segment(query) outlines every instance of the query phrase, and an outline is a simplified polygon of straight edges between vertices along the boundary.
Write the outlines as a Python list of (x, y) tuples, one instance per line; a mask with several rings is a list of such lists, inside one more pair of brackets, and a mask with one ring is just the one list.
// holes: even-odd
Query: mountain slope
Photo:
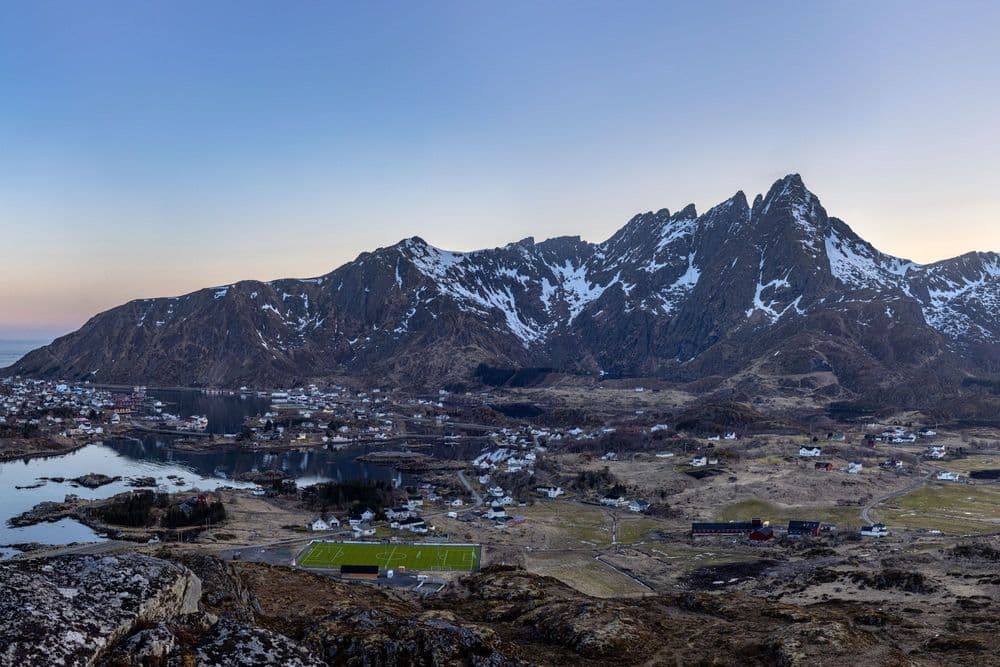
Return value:
[(596, 245), (571, 236), (536, 243), (530, 238), (498, 248), (464, 253), (444, 251), (414, 237), (363, 255), (326, 275), (306, 280), (246, 281), (171, 298), (137, 300), (97, 315), (77, 331), (31, 353), (8, 370), (20, 374), (105, 381), (194, 384), (285, 384), (337, 374), (386, 375), (407, 382), (432, 383), (447, 379), (468, 380), (476, 364), (549, 366), (575, 372), (659, 376), (679, 380), (753, 373), (778, 376), (832, 371), (841, 395), (857, 394), (918, 379), (954, 384), (967, 372), (991, 375), (1000, 373), (1000, 255), (976, 252), (925, 266), (884, 254), (856, 235), (844, 222), (830, 216), (796, 174), (780, 180), (750, 205), (742, 192), (699, 216), (692, 204), (673, 214), (666, 209), (637, 215), (605, 242)]

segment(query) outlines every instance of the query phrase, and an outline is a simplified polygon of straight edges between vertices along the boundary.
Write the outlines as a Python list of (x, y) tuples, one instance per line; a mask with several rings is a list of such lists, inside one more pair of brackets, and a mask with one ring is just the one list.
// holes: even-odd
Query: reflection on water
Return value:
[(149, 390), (150, 396), (164, 403), (164, 411), (183, 417), (194, 415), (205, 415), (208, 419), (208, 432), (216, 434), (238, 433), (246, 417), (261, 415), (269, 410), (270, 400), (252, 395), (207, 395), (198, 391), (182, 390), (157, 390)]
[[(132, 489), (125, 482), (131, 477), (154, 477), (162, 490), (177, 491), (188, 489), (213, 490), (223, 486), (247, 488), (254, 485), (234, 480), (245, 473), (256, 470), (283, 470), (301, 485), (333, 480), (341, 481), (355, 479), (390, 480), (398, 484), (411, 484), (414, 479), (387, 467), (357, 462), (354, 458), (372, 449), (356, 447), (335, 451), (321, 449), (274, 452), (250, 452), (232, 449), (202, 453), (175, 451), (168, 446), (168, 438), (156, 436), (139, 439), (117, 439), (87, 446), (63, 456), (3, 462), (0, 466), (0, 545), (34, 542), (56, 544), (101, 539), (91, 529), (71, 519), (23, 528), (9, 528), (5, 521), (44, 501), (62, 501), (67, 493), (87, 499), (103, 498)], [(91, 472), (122, 477), (122, 480), (94, 489), (79, 487), (72, 483), (48, 481), (34, 488), (15, 488), (36, 486), (42, 477), (70, 479)]]
[[(307, 449), (276, 452), (246, 451), (230, 448), (214, 449), (207, 452), (178, 451), (169, 447), (172, 437), (150, 434), (142, 438), (124, 438), (91, 445), (62, 456), (0, 462), (0, 559), (11, 554), (3, 545), (32, 542), (59, 544), (102, 539), (89, 528), (69, 519), (25, 528), (9, 528), (5, 521), (45, 501), (62, 501), (68, 493), (87, 499), (103, 498), (132, 489), (125, 482), (131, 477), (154, 477), (162, 490), (175, 491), (187, 489), (213, 490), (222, 486), (249, 487), (253, 485), (233, 480), (250, 471), (283, 470), (301, 486), (329, 480), (392, 480), (397, 486), (415, 483), (415, 478), (386, 467), (355, 461), (356, 457), (373, 451), (384, 450), (387, 446), (353, 446), (341, 450)], [(151, 395), (167, 404), (164, 410), (182, 415), (203, 414), (209, 418), (209, 431), (219, 433), (238, 432), (245, 417), (264, 413), (269, 408), (269, 400), (252, 396), (210, 396), (193, 391), (154, 390)], [(473, 439), (460, 443), (439, 440), (431, 445), (414, 449), (447, 460), (471, 460), (482, 450), (485, 440)], [(45, 482), (35, 488), (15, 488), (37, 486), (41, 477), (70, 479), (89, 473), (99, 473), (124, 479), (96, 489), (87, 489), (68, 482)], [(388, 448), (399, 449), (401, 445), (395, 444)]]
[(315, 448), (269, 452), (265, 451), (248, 451), (229, 447), (197, 452), (181, 451), (169, 447), (169, 437), (152, 436), (139, 439), (119, 439), (107, 441), (105, 445), (128, 459), (182, 467), (205, 477), (223, 477), (233, 479), (252, 471), (281, 470), (298, 481), (300, 485), (331, 480), (391, 480), (395, 475), (391, 468), (356, 461), (354, 458), (381, 448), (358, 446), (335, 450)]

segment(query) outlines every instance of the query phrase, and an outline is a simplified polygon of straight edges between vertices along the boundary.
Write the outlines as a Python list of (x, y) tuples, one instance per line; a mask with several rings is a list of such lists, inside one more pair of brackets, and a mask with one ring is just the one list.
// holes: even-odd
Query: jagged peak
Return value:
[(697, 218), (698, 216), (695, 204), (691, 203), (672, 216), (672, 219), (683, 220)]
[(585, 246), (589, 246), (593, 245), (585, 241), (578, 235), (565, 235), (563, 236), (551, 237), (535, 245), (540, 249), (545, 250), (555, 248)]
[(741, 189), (728, 199), (709, 209), (701, 218), (710, 219), (720, 214), (730, 212), (734, 207), (739, 214), (748, 217), (750, 209), (744, 192)]
[(818, 202), (818, 198), (807, 188), (799, 174), (792, 173), (776, 181), (768, 191), (767, 195), (761, 200), (755, 200), (755, 209), (758, 201), (762, 204), (761, 214), (766, 214), (772, 205), (779, 203), (796, 203), (800, 202), (809, 203), (814, 201)]

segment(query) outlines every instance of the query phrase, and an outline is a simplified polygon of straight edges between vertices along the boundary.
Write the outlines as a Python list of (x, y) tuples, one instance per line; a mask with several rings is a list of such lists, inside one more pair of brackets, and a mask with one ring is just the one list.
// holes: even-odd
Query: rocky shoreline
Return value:
[(468, 462), (458, 461), (445, 461), (423, 453), (402, 451), (384, 451), (382, 452), (373, 452), (356, 457), (355, 461), (387, 466), (391, 466), (396, 469), (407, 472), (423, 472), (442, 471), (463, 470), (469, 467)]
[(0, 462), (16, 460), (25, 460), (65, 455), (92, 443), (59, 436), (50, 437), (20, 438), (0, 438)]
[[(144, 543), (161, 538), (182, 535), (188, 538), (202, 531), (202, 526), (165, 527), (160, 525), (136, 526), (126, 526), (109, 523), (101, 518), (101, 511), (130, 498), (134, 492), (130, 491), (107, 498), (87, 500), (72, 494), (66, 495), (63, 501), (45, 501), (20, 514), (8, 519), (7, 525), (14, 528), (26, 527), (43, 523), (51, 523), (66, 519), (73, 519), (110, 538), (130, 542)], [(173, 496), (175, 501), (179, 496)]]

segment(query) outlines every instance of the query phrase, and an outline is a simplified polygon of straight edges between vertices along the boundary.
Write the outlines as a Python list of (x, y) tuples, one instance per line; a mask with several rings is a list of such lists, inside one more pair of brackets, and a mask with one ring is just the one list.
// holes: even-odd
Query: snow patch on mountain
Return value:
[(683, 302), (692, 289), (696, 286), (701, 276), (701, 271), (695, 264), (695, 253), (689, 253), (688, 258), (687, 269), (668, 287), (661, 291), (660, 295), (662, 299), (661, 308), (666, 315), (675, 311)]
[(553, 273), (559, 279), (559, 286), (563, 298), (567, 304), (569, 311), (568, 323), (572, 323), (586, 305), (600, 297), (615, 281), (613, 280), (605, 285), (595, 284), (589, 280), (585, 265), (576, 266), (568, 259), (563, 265), (549, 266)]
[(765, 293), (769, 292), (771, 297), (776, 297), (779, 290), (790, 288), (791, 284), (788, 280), (791, 274), (790, 268), (783, 277), (770, 280), (766, 283), (762, 282), (765, 265), (765, 260), (762, 255), (760, 262), (757, 281), (751, 307), (746, 310), (745, 315), (749, 318), (758, 310), (764, 313), (773, 325), (793, 308), (796, 314), (803, 315), (804, 311), (799, 308), (802, 295), (796, 297), (779, 310), (781, 299), (771, 298), (765, 303), (764, 299)]

